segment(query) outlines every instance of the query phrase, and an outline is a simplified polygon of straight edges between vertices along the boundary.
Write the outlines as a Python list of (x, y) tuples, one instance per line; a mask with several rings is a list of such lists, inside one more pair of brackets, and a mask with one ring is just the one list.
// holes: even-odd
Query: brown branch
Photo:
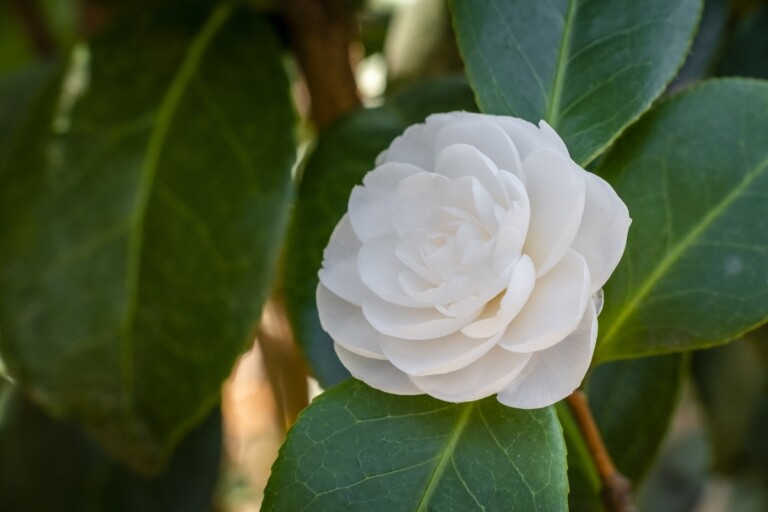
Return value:
[(263, 362), (275, 399), (279, 423), (286, 430), (294, 423), (298, 415), (308, 404), (307, 374), (305, 365), (294, 341), (282, 301), (274, 295), (271, 300), (265, 305), (257, 336), (257, 341), (262, 353)]
[(29, 0), (11, 0), (10, 4), (20, 22), (29, 41), (37, 55), (41, 57), (49, 57), (53, 55), (56, 49), (56, 44), (48, 26), (47, 21), (41, 12), (37, 1)]
[(605, 505), (610, 512), (635, 512), (635, 508), (632, 502), (632, 495), (631, 482), (619, 472), (613, 463), (606, 449), (592, 414), (586, 397), (583, 392), (577, 390), (566, 399), (580, 429), (595, 464), (603, 486), (601, 496)]
[(322, 129), (342, 115), (356, 108), (361, 104), (350, 62), (349, 47), (350, 43), (351, 19), (344, 0), (283, 0), (283, 16), (289, 31), (293, 50), (306, 81), (310, 97), (312, 118), (318, 129)]

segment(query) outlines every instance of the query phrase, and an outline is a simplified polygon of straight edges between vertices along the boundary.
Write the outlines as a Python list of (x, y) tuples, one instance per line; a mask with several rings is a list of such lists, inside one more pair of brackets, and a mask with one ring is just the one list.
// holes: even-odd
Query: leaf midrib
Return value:
[(648, 276), (638, 290), (620, 311), (609, 327), (601, 341), (602, 352), (604, 352), (625, 322), (631, 317), (642, 301), (652, 290), (668, 271), (680, 258), (683, 254), (699, 237), (730, 205), (740, 197), (742, 192), (768, 167), (768, 157), (757, 165), (754, 170), (746, 174), (742, 182), (737, 186), (703, 217), (701, 221), (695, 225), (679, 243), (672, 248), (660, 262), (658, 266)]
[(463, 405), (463, 409), (458, 418), (442, 451), (439, 456), (436, 464), (428, 478), (426, 486), (415, 512), (423, 512), (427, 510), (427, 507), (441, 479), (447, 465), (453, 455), (457, 443), (467, 425), (476, 402), (470, 402)]
[(556, 128), (559, 121), (561, 99), (563, 91), (565, 76), (569, 59), (570, 42), (572, 37), (571, 33), (574, 22), (577, 5), (577, 0), (569, 0), (564, 20), (563, 32), (558, 51), (554, 79), (545, 119), (552, 128)]
[(194, 38), (182, 63), (160, 105), (154, 127), (149, 137), (146, 152), (140, 172), (140, 179), (133, 213), (130, 220), (125, 286), (127, 301), (123, 322), (123, 339), (121, 355), (121, 364), (124, 390), (132, 403), (134, 395), (134, 331), (138, 302), (139, 281), (141, 273), (141, 257), (144, 239), (144, 226), (157, 170), (165, 141), (179, 105), (205, 53), (208, 49), (215, 36), (230, 16), (234, 5), (228, 2), (219, 5), (211, 14), (198, 34)]

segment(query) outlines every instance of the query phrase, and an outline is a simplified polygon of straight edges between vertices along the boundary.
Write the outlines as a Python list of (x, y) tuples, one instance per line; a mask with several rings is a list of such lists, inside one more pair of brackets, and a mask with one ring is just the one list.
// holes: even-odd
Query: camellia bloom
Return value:
[(606, 182), (573, 163), (561, 138), (543, 121), (537, 126), (517, 118), (455, 112), (430, 116), (425, 123), (411, 126), (377, 158), (377, 165), (351, 193), (348, 212), (336, 227), (325, 250), (316, 302), (322, 326), (333, 337), (337, 354), (353, 376), (380, 390), (396, 394), (426, 394), (450, 402), (472, 401), (496, 394), (500, 403), (519, 408), (538, 408), (558, 402), (579, 386), (590, 364), (596, 340), (600, 290), (616, 266), (624, 250), (630, 221), (626, 206)]

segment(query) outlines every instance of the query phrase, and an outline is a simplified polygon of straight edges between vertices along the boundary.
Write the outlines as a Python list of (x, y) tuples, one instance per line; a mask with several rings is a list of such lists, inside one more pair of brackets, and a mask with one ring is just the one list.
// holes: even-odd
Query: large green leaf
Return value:
[(53, 82), (19, 132), (0, 179), (0, 349), (12, 375), (29, 394), (53, 414), (81, 421), (112, 451), (145, 470), (159, 465), (179, 438), (207, 415), (219, 398), (219, 388), (239, 353), (246, 347), (269, 287), (292, 189), (290, 173), (294, 158), (293, 118), (278, 40), (268, 24), (225, 2), (210, 12), (194, 6), (179, 10), (149, 12), (116, 24), (119, 29), (73, 52), (72, 63), (60, 83)]
[(154, 478), (145, 478), (132, 473), (108, 457), (75, 427), (54, 420), (18, 393), (12, 393), (6, 404), (0, 404), (0, 509), (6, 512), (40, 511), (53, 512), (208, 512), (211, 508), (215, 486), (218, 479), (222, 439), (221, 414), (215, 409), (204, 422), (183, 439), (165, 472)]
[(711, 81), (686, 91), (658, 106), (627, 132), (603, 161), (599, 171), (612, 183), (627, 204), (633, 221), (623, 259), (606, 288), (596, 359), (603, 360), (703, 348), (728, 341), (764, 322), (768, 314), (768, 200), (768, 130), (764, 129), (768, 110), (768, 84), (757, 81), (732, 79)]
[(691, 41), (701, 6), (700, 0), (591, 0), (556, 0), (538, 1), (516, 0), (452, 0), (454, 24), (469, 77), (482, 112), (517, 116), (535, 123), (544, 118), (562, 136), (575, 160), (583, 165), (591, 161), (659, 96), (682, 64)]
[(300, 417), (281, 450), (265, 492), (264, 511), (401, 511), (486, 510), (560, 511), (567, 508), (566, 452), (560, 426), (553, 408), (534, 410), (518, 410), (503, 406), (493, 397), (465, 404), (450, 404), (425, 396), (397, 396), (379, 392), (358, 381), (350, 380), (323, 394)]
[(620, 472), (637, 484), (650, 468), (661, 446), (679, 400), (688, 367), (688, 358), (680, 354), (612, 362), (597, 367), (590, 376), (587, 388), (590, 407), (606, 448)]
[(315, 303), (315, 293), (323, 250), (335, 226), (346, 210), (349, 196), (354, 185), (359, 184), (366, 172), (373, 169), (376, 156), (409, 125), (423, 121), (429, 113), (453, 110), (475, 110), (471, 92), (463, 79), (446, 78), (421, 83), (404, 89), (389, 99), (381, 108), (361, 109), (342, 119), (319, 136), (316, 148), (307, 160), (297, 202), (287, 240), (285, 267), (285, 291), (288, 309), (298, 342), (302, 348), (314, 375), (324, 387), (330, 387), (348, 377), (348, 373), (337, 359), (329, 336), (321, 329)]

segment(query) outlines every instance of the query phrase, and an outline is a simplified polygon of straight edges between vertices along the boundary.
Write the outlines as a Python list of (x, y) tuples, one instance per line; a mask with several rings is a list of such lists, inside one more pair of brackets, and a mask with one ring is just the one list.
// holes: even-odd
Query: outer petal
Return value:
[(382, 350), (388, 359), (399, 369), (412, 376), (422, 376), (452, 372), (460, 369), (476, 361), (487, 353), (496, 345), (500, 334), (486, 339), (471, 339), (459, 332), (444, 337), (428, 340), (407, 340), (385, 336), (381, 336), (380, 343)]
[(543, 146), (552, 148), (558, 151), (568, 158), (571, 158), (565, 144), (557, 133), (550, 126), (546, 121), (542, 120), (539, 123), (540, 135)]
[(464, 122), (444, 125), (437, 134), (435, 149), (435, 155), (439, 155), (446, 147), (457, 144), (467, 144), (476, 148), (491, 160), (501, 170), (505, 170), (518, 176), (522, 174), (522, 164), (516, 148), (504, 130), (487, 118), (483, 117), (468, 119)]
[(408, 376), (396, 368), (387, 361), (378, 360), (366, 358), (353, 353), (336, 343), (334, 347), (337, 354), (342, 363), (350, 372), (356, 378), (375, 388), (389, 393), (401, 395), (415, 395), (424, 393), (412, 383)]
[(418, 167), (403, 163), (388, 163), (378, 167), (364, 176), (363, 181), (364, 186), (356, 186), (351, 193), (348, 208), (350, 222), (358, 238), (363, 242), (380, 235), (390, 233), (394, 231), (391, 214), (394, 194), (398, 184), (405, 178), (425, 171)]
[(346, 301), (335, 295), (321, 284), (319, 284), (316, 293), (317, 307), (322, 328), (338, 343), (350, 351), (365, 357), (385, 360), (385, 357), (379, 345), (380, 334), (375, 331), (363, 315), (361, 308)]
[(525, 409), (541, 408), (556, 403), (571, 394), (581, 383), (590, 365), (597, 336), (597, 323), (594, 305), (590, 299), (579, 328), (561, 342), (545, 350), (534, 353), (524, 369), (510, 385), (498, 394), (497, 398), (501, 403), (513, 407)]
[(335, 228), (324, 251), (323, 266), (318, 274), (322, 284), (335, 294), (347, 301), (360, 306), (367, 291), (359, 277), (357, 270), (357, 258), (361, 247), (361, 243), (352, 229), (348, 215), (345, 214)]
[(631, 221), (627, 207), (608, 183), (596, 175), (585, 172), (586, 197), (584, 211), (581, 224), (571, 247), (584, 257), (589, 267), (592, 282), (591, 293), (597, 292), (605, 283), (617, 265), (624, 251)]
[(543, 277), (537, 280), (533, 291), (525, 306), (509, 325), (505, 333), (498, 344), (505, 349), (516, 352), (531, 352), (545, 349), (560, 341), (577, 328), (588, 302), (590, 281), (588, 268), (583, 258), (573, 250), (569, 250), (557, 265)]
[(386, 162), (400, 162), (413, 164), (429, 171), (435, 171), (435, 140), (440, 129), (447, 123), (458, 123), (478, 117), (478, 114), (463, 112), (451, 112), (431, 115), (425, 119), (425, 123), (413, 125), (406, 129), (402, 135), (394, 139), (390, 146), (377, 157), (376, 164), (380, 165)]
[(546, 148), (533, 151), (523, 162), (527, 180), (527, 190), (530, 201), (531, 217), (524, 250), (533, 260), (537, 268), (537, 275), (542, 276), (555, 265), (570, 247), (579, 228), (584, 208), (585, 196), (584, 172), (569, 160), (558, 152)]
[(473, 338), (482, 338), (502, 334), (509, 324), (524, 306), (534, 288), (535, 280), (535, 269), (531, 260), (527, 255), (523, 255), (519, 262), (515, 265), (509, 284), (502, 298), (496, 299), (497, 305), (489, 303), (479, 318), (462, 329), (462, 333)]
[(517, 377), (530, 358), (530, 354), (516, 354), (494, 347), (491, 351), (477, 361), (459, 370), (449, 373), (419, 377), (411, 377), (412, 381), (423, 391), (436, 398), (451, 402), (465, 402), (481, 399), (496, 393), (507, 386)]
[[(542, 136), (540, 130), (533, 124), (522, 119), (503, 116), (493, 116), (493, 120), (505, 131), (516, 146), (520, 158), (524, 161), (533, 150), (543, 147), (552, 147), (547, 142), (546, 138)], [(552, 149), (558, 149), (553, 147)]]
[(479, 311), (463, 317), (447, 317), (433, 308), (408, 308), (389, 303), (371, 294), (365, 300), (363, 304), (363, 314), (373, 327), (380, 333), (394, 337), (415, 340), (426, 340), (446, 336), (460, 329), (479, 315)]

